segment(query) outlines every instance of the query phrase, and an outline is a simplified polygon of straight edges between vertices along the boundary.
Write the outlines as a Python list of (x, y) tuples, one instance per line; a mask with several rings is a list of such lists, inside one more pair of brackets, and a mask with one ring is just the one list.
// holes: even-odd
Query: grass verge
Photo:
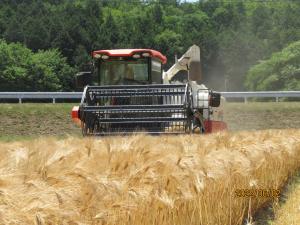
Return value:
[(24, 104), (0, 104), (0, 140), (4, 140), (8, 141), (16, 139), (31, 139), (46, 135), (54, 136), (61, 137), (59, 136), (76, 135), (80, 135), (80, 128), (74, 125), (71, 118), (71, 111), (73, 104), (42, 104), (26, 103)]
[[(77, 104), (66, 104), (62, 103), (56, 104), (34, 104), (26, 103), (24, 104), (0, 104), (0, 140), (5, 140), (7, 141), (25, 139), (31, 139), (46, 135), (60, 137), (70, 135), (81, 136), (80, 128), (75, 125), (71, 119), (70, 113), (73, 105)], [(230, 131), (249, 130), (274, 129), (296, 128), (300, 128), (300, 102), (281, 102), (277, 103), (271, 102), (261, 102), (255, 103), (249, 102), (248, 104), (240, 103), (225, 103), (225, 120), (228, 124)]]
[(286, 194), (285, 199), (278, 209), (276, 210), (275, 211), (275, 217), (274, 221), (270, 222), (270, 225), (298, 225), (300, 222), (300, 171), (298, 174), (290, 185), (289, 184), (288, 190)]
[(224, 119), (228, 124), (230, 131), (249, 130), (277, 129), (300, 128), (300, 102), (250, 102), (246, 104), (244, 103), (225, 103), (224, 112), (225, 110)]

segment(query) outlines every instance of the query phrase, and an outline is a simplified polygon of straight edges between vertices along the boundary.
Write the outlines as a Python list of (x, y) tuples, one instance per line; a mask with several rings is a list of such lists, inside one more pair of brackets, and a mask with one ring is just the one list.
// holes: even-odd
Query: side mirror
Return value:
[(202, 76), (201, 69), (201, 65), (200, 61), (191, 61), (189, 65), (189, 79), (193, 81), (200, 81), (201, 79), (201, 74)]
[(210, 94), (210, 98), (209, 105), (213, 107), (219, 107), (221, 102), (221, 94), (217, 92), (211, 92)]
[(88, 71), (89, 72), (80, 72), (75, 75), (75, 82), (76, 88), (83, 88), (87, 85), (88, 85), (92, 83), (92, 72)]

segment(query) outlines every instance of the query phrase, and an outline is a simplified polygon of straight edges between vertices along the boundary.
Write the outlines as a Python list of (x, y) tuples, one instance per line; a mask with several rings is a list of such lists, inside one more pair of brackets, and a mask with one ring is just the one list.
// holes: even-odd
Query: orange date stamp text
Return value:
[(235, 197), (245, 197), (262, 198), (278, 198), (280, 195), (280, 190), (278, 189), (235, 189)]

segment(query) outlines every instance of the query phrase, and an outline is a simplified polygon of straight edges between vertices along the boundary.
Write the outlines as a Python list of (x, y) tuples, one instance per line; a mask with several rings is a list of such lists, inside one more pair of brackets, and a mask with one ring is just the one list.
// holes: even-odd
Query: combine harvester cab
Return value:
[[(84, 88), (80, 106), (74, 106), (72, 112), (72, 118), (81, 125), (83, 135), (106, 135), (136, 133), (170, 133), (177, 134), (194, 132), (198, 127), (201, 133), (212, 132), (214, 124), (210, 119), (212, 111), (212, 107), (220, 105), (220, 95), (209, 90), (204, 85), (199, 85), (195, 82), (195, 78), (199, 80), (200, 72), (200, 51), (198, 46), (192, 46), (187, 53), (170, 68), (167, 72), (163, 72), (162, 65), (166, 63), (166, 57), (157, 51), (148, 49), (134, 49), (104, 50), (94, 51), (92, 55), (94, 59), (94, 67), (93, 72), (82, 72), (76, 75), (76, 83), (78, 87)], [(184, 83), (172, 83), (172, 79), (178, 71), (187, 71), (188, 77), (188, 82)], [(221, 125), (218, 130), (226, 128), (225, 123), (221, 122), (222, 126)]]

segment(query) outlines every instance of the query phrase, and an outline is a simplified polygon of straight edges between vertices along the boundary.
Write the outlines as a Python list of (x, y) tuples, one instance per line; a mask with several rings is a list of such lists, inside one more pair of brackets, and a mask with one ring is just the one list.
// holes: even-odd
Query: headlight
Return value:
[(140, 58), (141, 56), (138, 54), (134, 54), (132, 57), (136, 59)]
[(102, 57), (101, 56), (100, 54), (95, 54), (94, 57), (98, 59)]
[(146, 52), (141, 54), (143, 55), (141, 56), (145, 57), (149, 57), (150, 55), (151, 54)]

